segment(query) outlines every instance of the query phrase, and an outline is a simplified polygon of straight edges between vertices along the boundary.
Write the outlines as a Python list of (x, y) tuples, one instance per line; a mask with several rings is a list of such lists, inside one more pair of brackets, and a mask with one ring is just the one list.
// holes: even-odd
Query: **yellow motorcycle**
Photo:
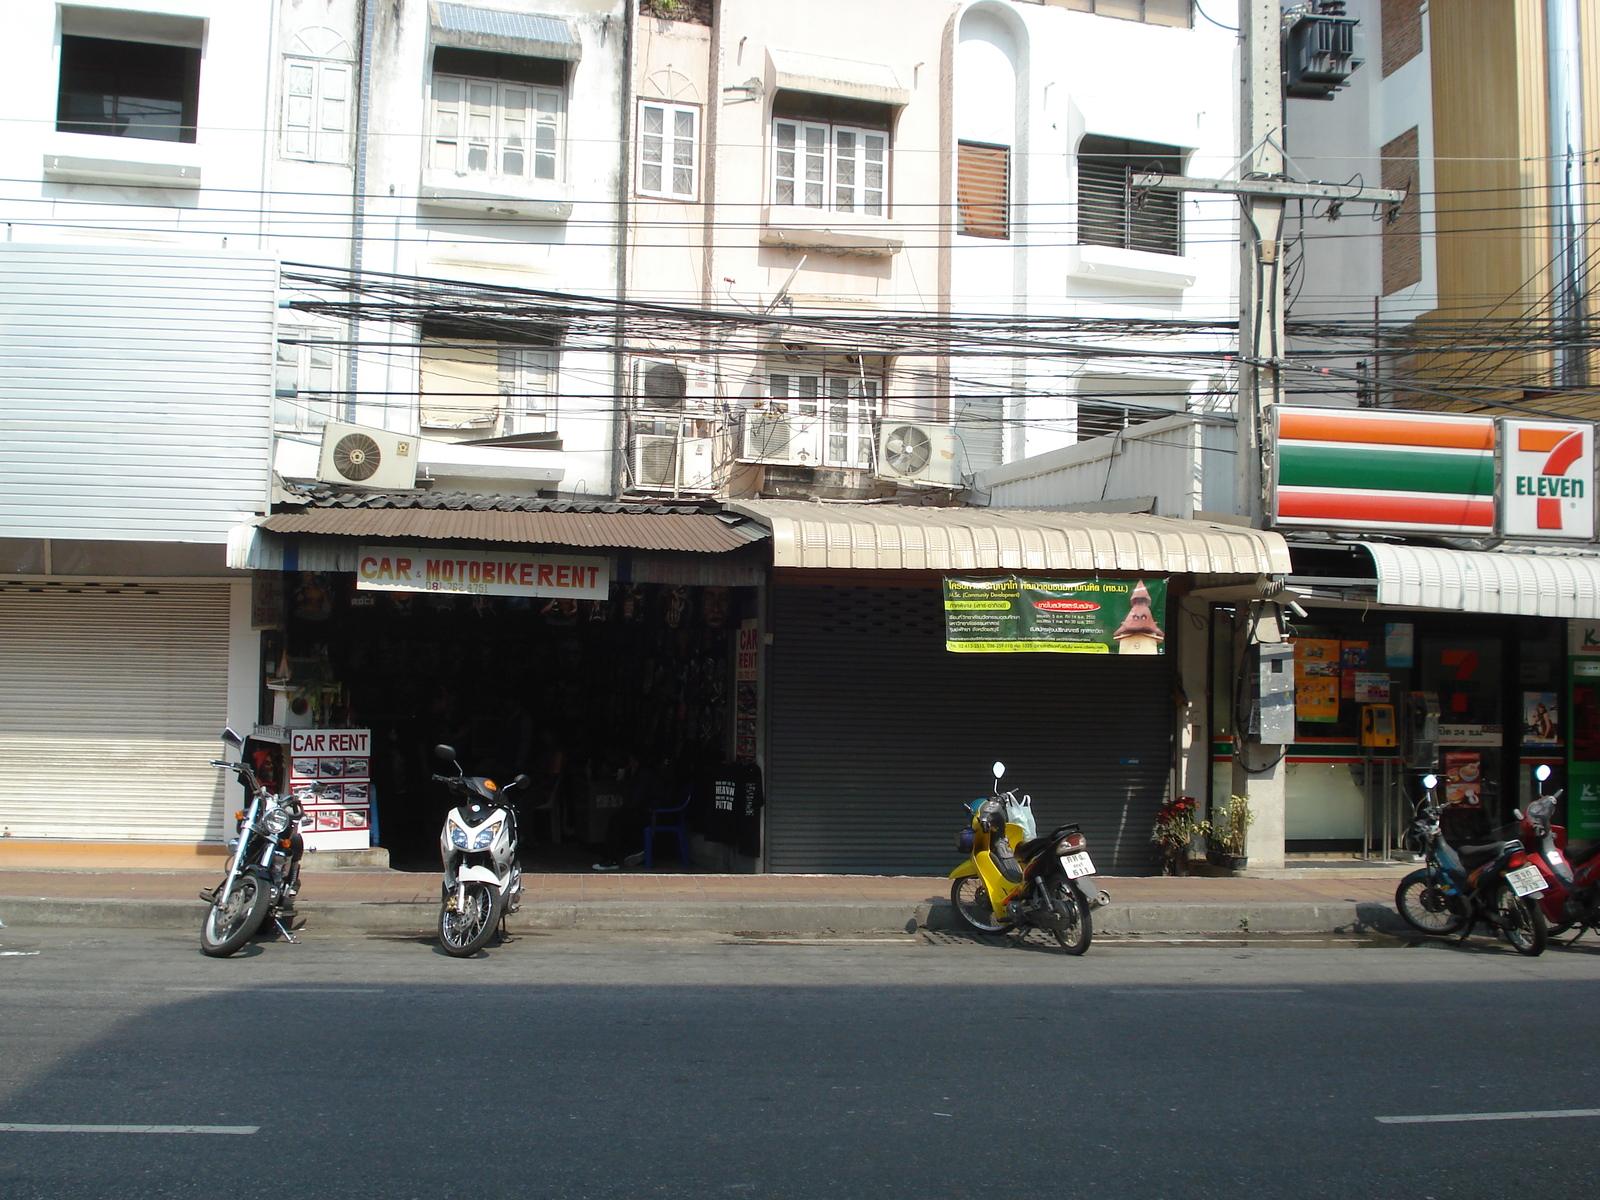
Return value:
[(1111, 896), (1098, 888), (1086, 838), (1077, 824), (1062, 825), (1042, 837), (1037, 834), (1029, 797), (999, 790), (1005, 764), (994, 763), (994, 795), (961, 805), (970, 815), (969, 824), (956, 833), (956, 848), (970, 857), (952, 872), (951, 904), (961, 920), (976, 932), (997, 933), (1031, 925), (1049, 931), (1067, 954), (1082, 955), (1092, 940), (1092, 910), (1109, 902)]

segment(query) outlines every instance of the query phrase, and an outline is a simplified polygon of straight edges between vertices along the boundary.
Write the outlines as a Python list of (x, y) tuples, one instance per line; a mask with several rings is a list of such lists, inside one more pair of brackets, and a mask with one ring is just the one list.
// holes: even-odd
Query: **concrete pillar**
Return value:
[(1173, 796), (1189, 795), (1203, 800), (1208, 793), (1211, 764), (1211, 706), (1213, 699), (1208, 695), (1211, 607), (1208, 601), (1186, 596), (1179, 602), (1176, 623), (1178, 635), (1174, 649), (1177, 654), (1176, 673), (1182, 695), (1175, 713), (1177, 742)]
[[(1254, 819), (1247, 837), (1247, 851), (1251, 868), (1279, 868), (1285, 864), (1284, 851), (1286, 795), (1286, 747), (1278, 744), (1260, 744), (1246, 728), (1237, 730), (1235, 738), (1236, 751), (1232, 773), (1232, 793), (1246, 797)], [(1278, 642), (1280, 635), (1275, 610), (1268, 604), (1269, 616), (1258, 623), (1251, 604), (1242, 604), (1236, 609), (1234, 635), (1236, 678), (1242, 678), (1245, 686), (1239, 690), (1242, 712), (1233, 713), (1235, 726), (1250, 719), (1250, 699), (1255, 693), (1253, 674), (1258, 670), (1257, 640)]]

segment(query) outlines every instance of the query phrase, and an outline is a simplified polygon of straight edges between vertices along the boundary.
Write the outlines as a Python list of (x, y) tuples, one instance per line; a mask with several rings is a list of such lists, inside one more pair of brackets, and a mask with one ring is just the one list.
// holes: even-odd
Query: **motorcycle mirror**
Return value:
[(1523, 819), (1524, 815), (1523, 811), (1519, 808), (1513, 808), (1513, 813), (1514, 819), (1519, 822)]
[(996, 761), (992, 767), (992, 772), (994, 777), (997, 781), (1005, 775), (1006, 767), (1002, 762)]
[(311, 783), (310, 791), (315, 795), (322, 795), (326, 790), (327, 785), (319, 781)]
[(511, 786), (522, 787), (528, 786), (531, 782), (530, 776), (523, 774), (518, 774), (511, 782)]
[(438, 744), (434, 749), (434, 753), (435, 757), (445, 762), (453, 763), (456, 759), (456, 752), (454, 748), (446, 744)]
[(1534, 774), (1536, 778), (1541, 784), (1545, 782), (1550, 778), (1552, 772), (1549, 764), (1541, 764), (1535, 768)]
[(220, 735), (220, 740), (237, 748), (242, 748), (244, 740), (237, 732), (230, 728), (225, 728)]
[(1425, 789), (1432, 791), (1436, 786), (1439, 778), (1434, 774), (1427, 774), (1422, 779), (1422, 783)]

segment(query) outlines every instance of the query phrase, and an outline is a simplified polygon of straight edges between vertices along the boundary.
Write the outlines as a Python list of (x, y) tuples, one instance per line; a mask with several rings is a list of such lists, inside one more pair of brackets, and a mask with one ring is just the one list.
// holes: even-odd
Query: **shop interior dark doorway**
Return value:
[[(328, 601), (315, 606), (292, 606), (281, 649), (280, 675), (318, 681), (331, 697), (318, 724), (373, 730), (371, 772), (378, 840), (398, 868), (436, 870), (447, 793), (429, 777), (440, 768), (430, 751), (439, 742), (456, 746), (464, 770), (505, 781), (523, 772), (535, 780), (520, 827), (527, 870), (588, 870), (632, 770), (656, 770), (667, 796), (676, 797), (731, 756), (733, 635), (742, 618), (755, 616), (756, 589), (613, 583), (609, 601), (559, 600), (354, 590), (352, 577), (320, 576)], [(675, 866), (678, 854), (662, 839), (657, 861)]]

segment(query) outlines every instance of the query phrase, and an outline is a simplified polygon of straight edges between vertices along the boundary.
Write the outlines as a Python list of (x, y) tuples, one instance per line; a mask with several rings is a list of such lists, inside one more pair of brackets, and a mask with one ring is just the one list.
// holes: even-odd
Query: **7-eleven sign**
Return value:
[(1501, 533), (1517, 538), (1593, 539), (1595, 528), (1595, 493), (1594, 426), (1584, 422), (1565, 422), (1507, 420), (1501, 421)]

